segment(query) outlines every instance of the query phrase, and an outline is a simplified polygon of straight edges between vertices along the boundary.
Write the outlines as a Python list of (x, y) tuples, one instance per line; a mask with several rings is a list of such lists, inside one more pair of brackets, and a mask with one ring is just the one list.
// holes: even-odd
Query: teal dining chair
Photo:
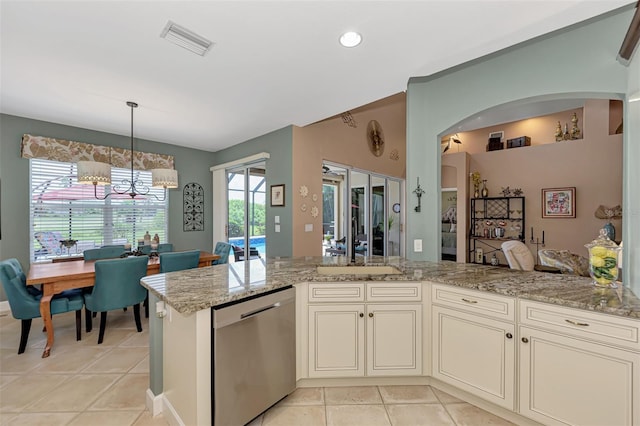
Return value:
[[(0, 279), (7, 296), (12, 315), (16, 319), (21, 320), (21, 333), (18, 354), (24, 353), (33, 319), (40, 317), (40, 301), (42, 297), (41, 291), (35, 287), (26, 285), (26, 277), (18, 260), (13, 258), (0, 261)], [(76, 315), (76, 339), (81, 341), (81, 310), (83, 306), (83, 297), (81, 291), (66, 291), (53, 297), (50, 304), (51, 315), (73, 311)]]
[(228, 243), (224, 242), (217, 242), (214, 250), (214, 254), (221, 256), (219, 259), (213, 261), (211, 265), (224, 264), (228, 263), (229, 254), (232, 249), (232, 245)]
[(89, 260), (108, 259), (119, 258), (125, 251), (123, 244), (122, 246), (107, 246), (99, 248), (93, 249), (88, 249), (83, 251), (84, 260)]
[[(160, 243), (162, 244), (158, 244), (158, 246), (155, 251), (159, 254), (160, 253), (172, 252), (173, 250), (173, 244), (171, 243)], [(144, 245), (139, 247), (139, 249), (143, 254), (147, 255), (151, 254), (152, 250), (151, 245)]]
[[(108, 311), (125, 308), (129, 306), (133, 306), (134, 315), (137, 331), (142, 332), (140, 316), (140, 305), (147, 296), (147, 291), (140, 283), (140, 279), (147, 275), (148, 256), (139, 256), (120, 259), (106, 260), (98, 260), (95, 264), (95, 282), (91, 292), (85, 295), (85, 306), (88, 311), (101, 313), (98, 344), (103, 343)], [(87, 318), (87, 330), (91, 331), (92, 327), (90, 314)]]
[(192, 250), (192, 251), (161, 253), (159, 255), (160, 273), (172, 272), (181, 270), (197, 268), (199, 263), (200, 254), (200, 250)]

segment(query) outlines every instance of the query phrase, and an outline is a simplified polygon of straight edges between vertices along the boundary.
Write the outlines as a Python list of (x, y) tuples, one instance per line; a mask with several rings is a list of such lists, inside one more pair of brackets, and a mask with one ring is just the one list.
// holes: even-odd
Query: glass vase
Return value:
[(589, 272), (594, 284), (599, 287), (613, 288), (617, 288), (615, 282), (618, 277), (618, 256), (621, 248), (609, 239), (606, 229), (602, 228), (599, 233), (599, 237), (584, 246), (589, 250)]

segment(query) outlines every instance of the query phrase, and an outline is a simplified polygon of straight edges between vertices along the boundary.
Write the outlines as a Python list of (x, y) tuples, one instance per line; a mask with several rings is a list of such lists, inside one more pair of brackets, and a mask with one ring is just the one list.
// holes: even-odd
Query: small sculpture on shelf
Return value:
[(557, 125), (555, 133), (555, 138), (556, 142), (562, 141), (563, 139), (563, 133), (560, 121), (557, 121)]
[(506, 188), (504, 187), (502, 187), (501, 192), (502, 193), (504, 197), (509, 197), (511, 192), (510, 187), (507, 186)]
[(479, 198), (480, 196), (480, 191), (479, 186), (481, 182), (482, 182), (481, 177), (479, 172), (476, 171), (472, 173), (471, 172), (470, 176), (472, 180), (474, 188), (474, 194), (473, 198)]
[(581, 139), (581, 132), (577, 125), (578, 121), (578, 119), (576, 113), (574, 112), (571, 119), (572, 125), (571, 131), (570, 134), (571, 139), (575, 140), (576, 139)]
[(570, 140), (571, 138), (568, 127), (568, 125), (566, 122), (565, 124), (563, 138), (565, 140)]
[(487, 198), (488, 196), (488, 190), (486, 186), (486, 184), (487, 180), (485, 178), (483, 181), (482, 179), (483, 185), (481, 190), (481, 194), (483, 198)]
[(515, 188), (512, 190), (513, 196), (520, 197), (523, 193), (522, 189), (520, 188)]

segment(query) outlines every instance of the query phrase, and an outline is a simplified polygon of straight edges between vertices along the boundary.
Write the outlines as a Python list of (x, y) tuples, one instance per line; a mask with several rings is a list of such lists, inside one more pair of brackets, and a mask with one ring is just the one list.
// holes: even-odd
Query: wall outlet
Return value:
[(414, 252), (422, 252), (422, 239), (415, 239), (414, 242)]

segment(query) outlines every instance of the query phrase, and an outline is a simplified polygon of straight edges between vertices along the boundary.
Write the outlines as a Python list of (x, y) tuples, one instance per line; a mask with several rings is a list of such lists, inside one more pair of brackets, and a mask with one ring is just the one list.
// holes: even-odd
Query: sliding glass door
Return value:
[(230, 257), (231, 261), (240, 261), (252, 258), (266, 258), (266, 239), (265, 235), (266, 219), (266, 191), (265, 164), (261, 163), (241, 166), (226, 170), (227, 182), (227, 235), (229, 243), (234, 246), (234, 256)]

